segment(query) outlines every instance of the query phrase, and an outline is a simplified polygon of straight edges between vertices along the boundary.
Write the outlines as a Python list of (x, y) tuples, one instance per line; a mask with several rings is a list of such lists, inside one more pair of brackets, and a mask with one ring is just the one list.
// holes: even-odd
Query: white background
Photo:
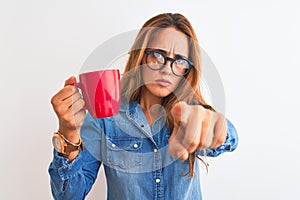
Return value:
[[(224, 1), (220, 0), (160, 1), (153, 0), (139, 1), (54, 0), (0, 1), (0, 93), (1, 97), (0, 110), (1, 155), (0, 176), (0, 199), (52, 199), (47, 169), (52, 157), (52, 149), (51, 138), (53, 131), (57, 130), (57, 120), (50, 104), (50, 97), (61, 88), (65, 79), (78, 73), (82, 64), (91, 52), (104, 41), (120, 33), (140, 28), (145, 21), (154, 15), (165, 12), (179, 12), (185, 15), (192, 23), (198, 35), (201, 45), (214, 62), (222, 78), (226, 96), (226, 115), (235, 124), (241, 141), (235, 152), (222, 155), (215, 159), (209, 158), (211, 166), (208, 174), (202, 173), (203, 199), (212, 200), (218, 199), (231, 200), (280, 200), (300, 199), (299, 185), (300, 173), (299, 148), (300, 136), (298, 115), (300, 98), (299, 92), (300, 44), (300, 5), (297, 0), (253, 0), (249, 1), (231, 0)], [(105, 199), (105, 182), (102, 171), (88, 199)]]

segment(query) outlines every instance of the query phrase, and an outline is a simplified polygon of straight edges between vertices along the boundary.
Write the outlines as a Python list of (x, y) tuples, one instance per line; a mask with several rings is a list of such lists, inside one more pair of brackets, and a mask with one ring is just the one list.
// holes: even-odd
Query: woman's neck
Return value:
[(152, 127), (152, 124), (155, 120), (160, 114), (162, 109), (163, 98), (155, 96), (149, 92), (146, 88), (143, 88), (142, 91), (141, 97), (139, 102), (142, 109), (150, 126)]

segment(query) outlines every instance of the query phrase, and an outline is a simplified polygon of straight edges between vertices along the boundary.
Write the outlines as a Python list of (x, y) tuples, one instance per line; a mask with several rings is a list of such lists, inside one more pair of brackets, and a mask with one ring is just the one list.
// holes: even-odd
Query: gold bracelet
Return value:
[(82, 140), (80, 136), (79, 137), (79, 142), (80, 143), (76, 144), (68, 140), (60, 130), (57, 131), (57, 132), (61, 137), (62, 135), (62, 137), (66, 143), (71, 144), (71, 145), (76, 147), (81, 146), (82, 142)]

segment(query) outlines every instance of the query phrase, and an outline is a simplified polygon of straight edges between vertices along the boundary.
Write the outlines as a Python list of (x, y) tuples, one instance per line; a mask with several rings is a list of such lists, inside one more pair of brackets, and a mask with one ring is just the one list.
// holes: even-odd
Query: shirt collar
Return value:
[(120, 106), (120, 112), (124, 112), (128, 111), (133, 112), (138, 104), (138, 102), (136, 101), (131, 102), (133, 103), (128, 104), (127, 102), (123, 101), (121, 101)]
[[(121, 101), (120, 106), (120, 112), (125, 112), (128, 114), (126, 115), (131, 115), (133, 117), (137, 115), (135, 114), (141, 110), (139, 103), (137, 102), (139, 101), (133, 101), (132, 103), (128, 104), (127, 102), (123, 101)], [(161, 119), (164, 115), (165, 114), (165, 110), (163, 110), (161, 114), (160, 114), (156, 120), (156, 121), (160, 121), (163, 119)]]

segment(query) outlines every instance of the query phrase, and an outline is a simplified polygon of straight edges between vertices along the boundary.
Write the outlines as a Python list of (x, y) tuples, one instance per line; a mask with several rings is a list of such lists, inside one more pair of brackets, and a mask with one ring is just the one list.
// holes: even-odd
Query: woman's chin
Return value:
[(169, 96), (167, 95), (171, 94), (171, 91), (165, 88), (163, 89), (159, 89), (161, 90), (153, 93), (155, 96), (163, 98)]

